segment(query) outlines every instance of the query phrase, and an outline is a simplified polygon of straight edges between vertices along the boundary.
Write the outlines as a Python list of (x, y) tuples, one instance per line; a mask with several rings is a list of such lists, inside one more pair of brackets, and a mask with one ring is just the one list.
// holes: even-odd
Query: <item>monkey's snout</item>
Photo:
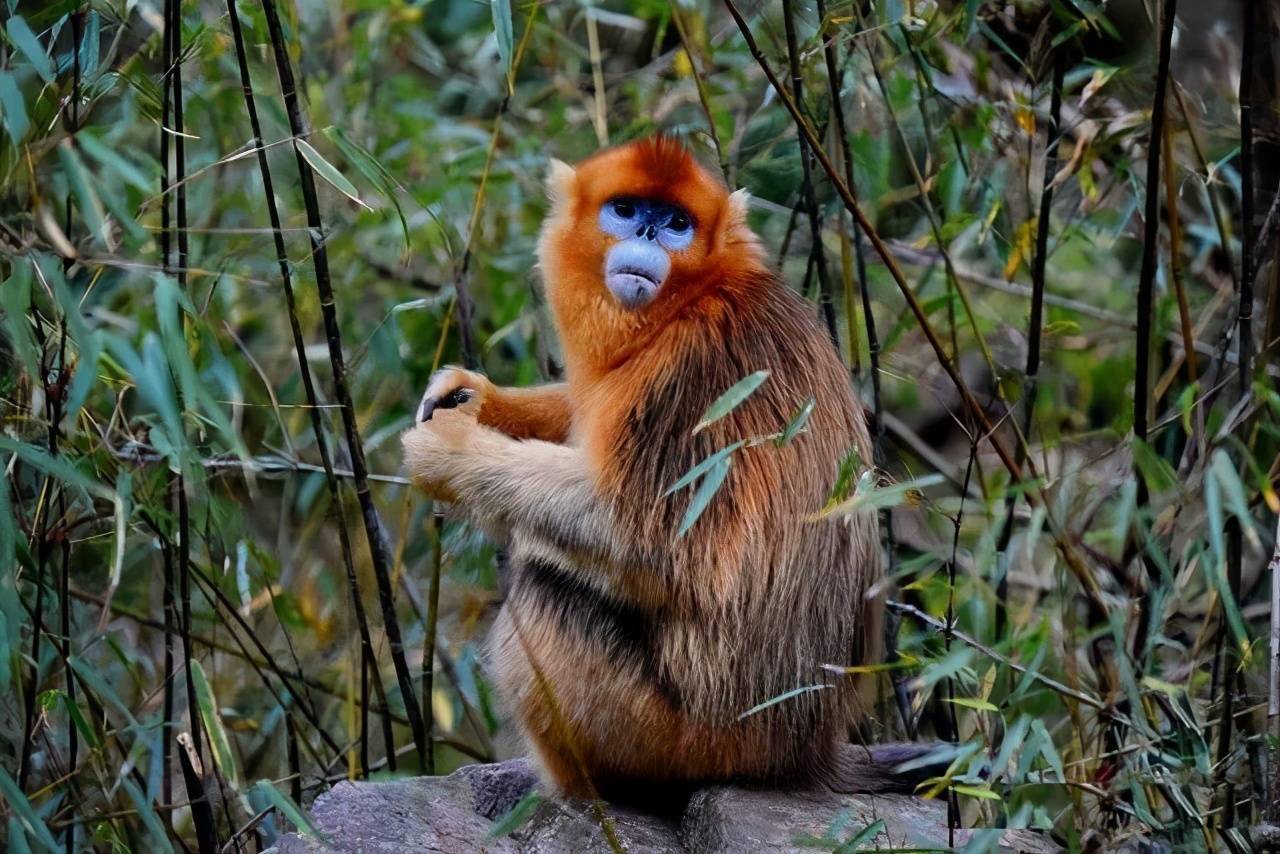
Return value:
[(472, 399), (475, 393), (472, 389), (461, 387), (453, 390), (441, 398), (430, 398), (424, 399), (419, 410), (418, 421), (423, 422), (431, 420), (433, 412), (439, 409), (451, 409), (459, 407)]
[(670, 258), (664, 249), (642, 238), (633, 238), (618, 243), (611, 249), (606, 258), (605, 285), (625, 308), (634, 309), (645, 306), (654, 298), (669, 274), (671, 265)]

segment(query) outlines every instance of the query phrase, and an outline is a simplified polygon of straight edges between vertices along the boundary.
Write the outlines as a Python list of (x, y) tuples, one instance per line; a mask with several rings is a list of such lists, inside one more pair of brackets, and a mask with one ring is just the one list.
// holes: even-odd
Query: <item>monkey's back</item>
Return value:
[[(572, 378), (576, 435), (586, 437), (597, 491), (607, 501), (617, 530), (636, 546), (637, 565), (624, 572), (600, 571), (600, 584), (585, 583), (558, 568), (558, 560), (591, 560), (567, 543), (536, 543), (513, 531), (513, 590), (494, 635), (500, 678), (545, 761), (586, 765), (597, 785), (631, 779), (697, 781), (711, 779), (797, 780), (818, 773), (855, 718), (855, 681), (829, 670), (869, 662), (879, 648), (881, 605), (867, 596), (882, 574), (874, 514), (816, 520), (849, 454), (864, 468), (872, 463), (867, 429), (842, 363), (809, 304), (764, 273), (720, 287), (715, 294), (693, 301), (653, 341), (602, 377)], [(743, 440), (723, 485), (687, 534), (676, 536), (695, 489), (664, 494), (682, 475), (715, 452)], [(758, 369), (770, 371), (766, 382), (727, 416), (694, 433), (701, 415), (729, 386)], [(764, 439), (781, 432), (812, 395), (816, 404), (803, 432), (784, 447)], [(805, 689), (744, 718), (743, 712), (794, 689)]]

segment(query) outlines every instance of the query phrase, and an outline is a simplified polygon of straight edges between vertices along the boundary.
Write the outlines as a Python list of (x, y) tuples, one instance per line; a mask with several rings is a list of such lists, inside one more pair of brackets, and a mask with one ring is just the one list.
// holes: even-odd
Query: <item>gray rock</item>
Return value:
[[(507, 835), (491, 838), (491, 831), (539, 782), (528, 760), (518, 759), (496, 764), (466, 766), (448, 777), (405, 779), (385, 782), (341, 783), (315, 801), (311, 815), (324, 840), (292, 834), (280, 839), (279, 854), (430, 852), (512, 852), (540, 854), (614, 851), (609, 835), (630, 854), (727, 854), (735, 852), (799, 852), (833, 847), (833, 842), (814, 847), (815, 840), (846, 840), (881, 819), (885, 828), (865, 844), (881, 847), (945, 848), (948, 842), (945, 802), (903, 796), (837, 795), (825, 792), (787, 792), (716, 786), (696, 792), (679, 820), (651, 815), (634, 809), (543, 797), (525, 820)], [(1007, 830), (1000, 839), (999, 850), (1024, 854), (1046, 854), (1063, 850), (1041, 834)], [(969, 841), (970, 833), (957, 832), (956, 845)]]

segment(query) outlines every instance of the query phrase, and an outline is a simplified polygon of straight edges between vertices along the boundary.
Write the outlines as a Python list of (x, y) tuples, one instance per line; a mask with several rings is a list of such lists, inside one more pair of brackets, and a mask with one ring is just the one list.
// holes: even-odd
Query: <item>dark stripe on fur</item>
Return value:
[(525, 560), (515, 579), (514, 595), (537, 608), (556, 622), (561, 631), (574, 633), (586, 643), (596, 646), (612, 659), (638, 668), (673, 704), (678, 705), (678, 695), (673, 684), (660, 673), (654, 649), (653, 616), (645, 610), (619, 602), (551, 562), (537, 557)]

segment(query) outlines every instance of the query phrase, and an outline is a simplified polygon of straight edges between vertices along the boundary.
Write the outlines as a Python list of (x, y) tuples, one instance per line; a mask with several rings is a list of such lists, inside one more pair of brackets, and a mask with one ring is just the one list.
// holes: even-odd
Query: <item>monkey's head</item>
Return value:
[(539, 259), (551, 304), (559, 316), (562, 338), (572, 338), (575, 331), (590, 339), (590, 350), (607, 360), (653, 324), (667, 321), (679, 307), (734, 277), (734, 272), (759, 265), (759, 245), (746, 225), (747, 193), (730, 193), (721, 181), (699, 164), (676, 139), (658, 136), (606, 150), (573, 167), (553, 159), (548, 179), (551, 210), (539, 242)]

